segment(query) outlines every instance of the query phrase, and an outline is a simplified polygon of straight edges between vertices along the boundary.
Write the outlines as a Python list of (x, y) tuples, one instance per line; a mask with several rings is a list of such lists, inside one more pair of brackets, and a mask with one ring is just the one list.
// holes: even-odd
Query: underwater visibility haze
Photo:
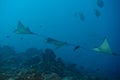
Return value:
[(120, 34), (119, 30), (120, 22), (120, 15), (119, 17), (120, 12), (119, 5), (120, 1), (116, 0), (0, 0), (0, 80), (120, 80)]

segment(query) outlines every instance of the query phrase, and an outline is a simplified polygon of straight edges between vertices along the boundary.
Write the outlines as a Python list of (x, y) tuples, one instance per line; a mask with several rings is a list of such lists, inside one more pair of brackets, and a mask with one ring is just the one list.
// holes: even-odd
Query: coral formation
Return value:
[(35, 48), (31, 48), (25, 51), (26, 52), (19, 53), (15, 52), (14, 48), (13, 48), (9, 46), (2, 46), (4, 47), (0, 47), (0, 80), (100, 80), (100, 78), (95, 75), (92, 75), (84, 74), (84, 76), (80, 70), (76, 68), (76, 64), (72, 63), (66, 63), (61, 59), (63, 58), (56, 57), (56, 56), (53, 50), (49, 49), (42, 50), (40, 49)]

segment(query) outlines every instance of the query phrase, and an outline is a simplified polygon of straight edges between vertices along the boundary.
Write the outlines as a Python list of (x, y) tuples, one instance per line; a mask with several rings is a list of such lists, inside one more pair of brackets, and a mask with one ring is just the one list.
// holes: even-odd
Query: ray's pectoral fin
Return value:
[(29, 28), (27, 25), (26, 29), (26, 33), (29, 34), (34, 34)]
[(29, 27), (26, 27), (26, 30), (27, 34), (39, 35), (39, 34), (32, 32)]
[(13, 33), (18, 34), (29, 34), (40, 35), (36, 33), (34, 33), (29, 29), (29, 27), (25, 27), (19, 20), (18, 22), (17, 29), (14, 30)]
[(100, 46), (97, 47), (92, 49), (94, 51), (107, 54), (111, 54), (114, 55), (112, 51), (108, 42), (107, 38), (105, 38)]
[(18, 21), (17, 29), (20, 30), (26, 30), (25, 26), (23, 25), (21, 21)]
[(12, 32), (18, 34), (22, 34), (26, 33), (26, 29), (24, 25), (19, 21), (18, 22), (17, 29), (16, 29)]

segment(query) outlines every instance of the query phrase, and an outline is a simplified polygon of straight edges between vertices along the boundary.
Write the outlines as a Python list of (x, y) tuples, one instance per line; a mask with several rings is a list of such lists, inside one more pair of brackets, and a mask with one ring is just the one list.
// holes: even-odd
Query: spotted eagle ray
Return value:
[(73, 50), (75, 51), (80, 48), (87, 50), (89, 50), (99, 53), (110, 54), (115, 56), (119, 54), (113, 52), (111, 48), (107, 38), (105, 37), (103, 41), (98, 47), (93, 47), (95, 48), (89, 49), (84, 47), (78, 46), (80, 45), (75, 46)]
[(107, 54), (118, 55), (116, 53), (112, 52), (112, 50), (110, 46), (107, 38), (105, 36), (105, 38), (101, 44), (97, 47), (96, 47), (91, 50), (101, 53)]
[(99, 46), (92, 49), (90, 49), (77, 45), (72, 44), (65, 42), (59, 41), (55, 39), (49, 37), (46, 39), (46, 43), (52, 44), (56, 46), (58, 48), (66, 45), (70, 46), (74, 46), (73, 51), (75, 51), (79, 49), (79, 48), (87, 50), (90, 50), (100, 53), (108, 54), (117, 55), (111, 51), (113, 50), (111, 49), (108, 41), (106, 37), (105, 37), (103, 41)]
[(13, 33), (20, 34), (29, 34), (38, 35), (38, 34), (33, 32), (28, 28), (30, 27), (25, 27), (19, 20), (18, 22), (17, 29), (14, 30)]
[(46, 43), (51, 44), (53, 44), (56, 48), (56, 49), (66, 45), (70, 45), (66, 42), (63, 42), (49, 37), (46, 38)]
[(103, 41), (99, 46), (92, 49), (90, 49), (77, 45), (65, 42), (57, 40), (53, 38), (42, 35), (41, 34), (33, 33), (29, 28), (24, 26), (19, 20), (18, 22), (17, 29), (14, 30), (14, 33), (19, 34), (31, 34), (38, 35), (44, 38), (46, 42), (46, 43), (51, 44), (52, 44), (57, 48), (59, 48), (66, 45), (70, 46), (74, 46), (73, 51), (75, 51), (79, 49), (79, 48), (87, 50), (91, 50), (99, 53), (110, 54), (115, 55), (117, 54), (113, 53), (111, 49), (108, 41), (106, 37), (105, 37)]

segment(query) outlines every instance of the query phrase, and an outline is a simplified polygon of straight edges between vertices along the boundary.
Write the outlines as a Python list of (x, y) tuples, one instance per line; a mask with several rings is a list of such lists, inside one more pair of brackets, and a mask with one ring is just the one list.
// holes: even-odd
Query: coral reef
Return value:
[(84, 76), (80, 70), (76, 68), (76, 64), (72, 63), (66, 63), (61, 59), (63, 58), (56, 57), (56, 56), (53, 50), (49, 49), (42, 50), (40, 49), (35, 48), (31, 48), (25, 51), (26, 52), (19, 53), (15, 52), (14, 48), (9, 46), (2, 46), (4, 47), (0, 47), (0, 80), (100, 80), (99, 76), (93, 75), (84, 74)]
[(55, 73), (52, 73), (48, 74), (42, 74), (43, 80), (61, 80), (61, 77), (57, 76), (59, 75)]

